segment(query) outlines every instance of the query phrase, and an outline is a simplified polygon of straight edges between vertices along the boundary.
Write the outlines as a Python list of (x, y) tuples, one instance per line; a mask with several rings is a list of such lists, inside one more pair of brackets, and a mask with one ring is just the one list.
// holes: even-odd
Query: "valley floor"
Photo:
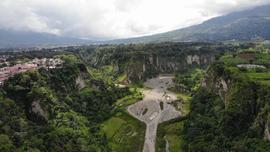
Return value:
[(159, 76), (159, 77), (148, 80), (145, 84), (146, 88), (152, 88), (144, 91), (144, 99), (128, 107), (128, 111), (131, 115), (145, 123), (146, 125), (145, 141), (144, 145), (143, 152), (155, 152), (155, 146), (158, 124), (178, 117), (181, 116), (181, 113), (177, 111), (173, 105), (171, 103), (177, 99), (177, 95), (173, 93), (169, 91), (168, 92), (168, 88), (172, 87), (173, 82), (172, 81), (172, 76)]

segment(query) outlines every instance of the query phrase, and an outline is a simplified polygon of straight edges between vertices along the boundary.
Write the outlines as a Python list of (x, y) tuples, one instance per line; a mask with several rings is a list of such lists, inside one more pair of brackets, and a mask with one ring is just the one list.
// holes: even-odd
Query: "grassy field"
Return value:
[(172, 152), (181, 152), (183, 140), (182, 141), (181, 131), (183, 128), (184, 121), (179, 121), (177, 122), (169, 122), (161, 124), (158, 127), (157, 139), (156, 146), (156, 151), (159, 152), (164, 152), (165, 150), (166, 144), (166, 140), (168, 141), (169, 145), (169, 151)]
[(182, 111), (184, 114), (185, 115), (189, 113), (190, 109), (190, 103), (189, 102), (191, 98), (191, 96), (181, 93), (177, 93), (177, 97), (178, 99), (182, 99), (183, 103), (183, 107), (182, 110), (184, 111)]
[[(169, 151), (172, 152), (181, 152), (182, 143), (183, 143), (181, 132), (183, 128), (184, 121), (180, 120), (173, 120), (158, 125), (157, 135), (156, 150), (158, 152), (164, 152), (166, 148), (166, 140), (168, 141), (169, 145)], [(188, 114), (190, 110), (190, 106), (189, 102), (191, 98), (190, 96), (182, 93), (177, 93), (177, 97), (182, 101), (183, 101), (182, 108), (183, 115), (187, 115)]]
[(130, 90), (132, 93), (132, 94), (123, 98), (118, 100), (115, 104), (117, 107), (118, 108), (124, 110), (130, 105), (135, 103), (143, 99), (142, 90), (141, 88), (130, 88)]
[(121, 99), (120, 99), (115, 103), (116, 107), (116, 111), (114, 115), (109, 119), (102, 124), (101, 127), (102, 132), (105, 133), (109, 140), (109, 144), (112, 149), (113, 152), (141, 152), (143, 148), (146, 125), (138, 120), (129, 115), (126, 109), (126, 107), (142, 99), (142, 94), (140, 93), (140, 89), (136, 89), (132, 88), (131, 90), (132, 94)]
[(229, 54), (230, 55), (226, 55), (222, 56), (220, 60), (224, 62), (225, 64), (230, 66), (234, 66), (238, 64), (246, 64), (250, 63), (246, 60), (236, 56), (234, 58), (233, 55)]
[(265, 72), (261, 73), (255, 72), (247, 72), (247, 74), (246, 72), (247, 76), (254, 80), (266, 85), (270, 85), (270, 72)]
[(126, 74), (122, 74), (117, 78), (116, 82), (120, 83), (124, 82), (127, 78), (127, 75)]
[(112, 149), (113, 152), (141, 152), (143, 148), (145, 131), (145, 124), (141, 122), (134, 118), (124, 111), (116, 113), (113, 117), (112, 117), (103, 123), (101, 128), (104, 133), (106, 134), (109, 139), (109, 144)]

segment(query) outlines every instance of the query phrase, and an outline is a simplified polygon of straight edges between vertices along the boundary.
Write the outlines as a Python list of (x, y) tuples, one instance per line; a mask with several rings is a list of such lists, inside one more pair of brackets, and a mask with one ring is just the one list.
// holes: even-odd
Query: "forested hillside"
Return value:
[(0, 99), (0, 132), (1, 140), (0, 151), (6, 152), (21, 151), (94, 151), (106, 152), (110, 150), (106, 136), (100, 133), (99, 124), (109, 117), (113, 111), (113, 103), (118, 99), (126, 95), (130, 94), (129, 90), (117, 88), (113, 85), (108, 84), (101, 80), (97, 80), (90, 75), (86, 66), (77, 58), (71, 55), (65, 55), (61, 57), (65, 62), (62, 68), (53, 69), (49, 70), (45, 69), (40, 69), (36, 71), (32, 71), (16, 75), (5, 82), (1, 90)]
[[(191, 107), (189, 117), (185, 120), (182, 132), (184, 141), (183, 147), (183, 151), (199, 151), (203, 152), (216, 151), (234, 151), (241, 152), (268, 151), (270, 147), (269, 128), (269, 121), (270, 81), (269, 67), (270, 63), (269, 53), (263, 53), (258, 50), (256, 51), (246, 51), (233, 54), (235, 55), (228, 54), (224, 55), (209, 68), (203, 81), (202, 86), (191, 100)], [(251, 66), (247, 67), (240, 67), (239, 65), (248, 63), (251, 65), (255, 65), (255, 63), (262, 66), (255, 68)]]

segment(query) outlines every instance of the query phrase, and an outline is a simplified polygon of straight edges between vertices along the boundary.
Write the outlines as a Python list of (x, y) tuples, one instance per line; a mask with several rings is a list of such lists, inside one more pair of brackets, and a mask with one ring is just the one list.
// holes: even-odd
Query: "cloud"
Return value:
[(23, 31), (43, 32), (67, 36), (95, 39), (123, 38), (163, 32), (188, 26), (200, 23), (210, 18), (232, 12), (270, 3), (270, 0), (188, 0), (190, 1), (182, 0), (11, 0), (0, 0), (0, 29), (5, 29)]

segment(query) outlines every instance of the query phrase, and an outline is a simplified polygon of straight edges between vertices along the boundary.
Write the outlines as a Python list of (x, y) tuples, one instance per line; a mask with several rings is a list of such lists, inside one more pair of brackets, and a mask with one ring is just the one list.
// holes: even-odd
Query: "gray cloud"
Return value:
[(270, 3), (270, 0), (191, 0), (187, 1), (181, 0), (11, 0), (0, 0), (0, 29), (5, 29), (23, 31), (45, 32), (60, 35), (98, 39), (122, 38), (157, 33), (175, 29), (199, 23), (209, 18), (229, 13), (234, 11), (238, 11), (249, 8)]

